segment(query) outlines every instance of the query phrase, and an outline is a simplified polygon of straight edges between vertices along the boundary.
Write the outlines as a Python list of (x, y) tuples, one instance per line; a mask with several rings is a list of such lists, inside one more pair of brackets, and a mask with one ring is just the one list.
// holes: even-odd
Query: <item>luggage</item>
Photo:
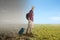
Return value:
[(19, 32), (18, 33), (19, 35), (23, 34), (24, 30), (24, 28), (21, 28)]

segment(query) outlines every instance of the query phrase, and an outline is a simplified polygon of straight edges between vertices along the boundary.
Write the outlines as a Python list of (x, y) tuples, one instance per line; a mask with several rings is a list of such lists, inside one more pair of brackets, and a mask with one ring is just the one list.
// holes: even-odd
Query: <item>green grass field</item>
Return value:
[[(5, 39), (7, 40), (8, 39), (8, 40), (60, 40), (60, 24), (35, 24), (33, 29), (32, 29), (33, 36), (29, 35), (28, 37), (27, 34), (25, 34), (21, 36), (21, 35), (18, 34), (14, 34), (14, 36), (13, 36), (13, 33), (10, 33), (12, 36), (10, 37), (9, 34), (8, 35), (4, 35), (4, 34), (0, 35), (0, 40), (1, 40), (1, 38), (4, 40), (5, 40)], [(6, 38), (8, 38), (6, 39)]]
[(36, 35), (30, 39), (32, 40), (60, 40), (60, 25), (58, 24), (42, 24), (38, 25), (40, 24), (35, 24), (35, 28), (34, 26), (32, 33), (33, 31), (33, 35), (34, 34)]

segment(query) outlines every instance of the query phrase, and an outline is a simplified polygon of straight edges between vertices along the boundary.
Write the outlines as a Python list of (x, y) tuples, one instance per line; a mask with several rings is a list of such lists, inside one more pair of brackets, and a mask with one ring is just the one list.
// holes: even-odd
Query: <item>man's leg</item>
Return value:
[(28, 20), (28, 26), (26, 32), (27, 33), (29, 33), (30, 27), (30, 20)]
[(33, 23), (30, 19), (30, 33), (32, 33)]
[(31, 20), (28, 20), (28, 25), (26, 33), (32, 33), (33, 23)]

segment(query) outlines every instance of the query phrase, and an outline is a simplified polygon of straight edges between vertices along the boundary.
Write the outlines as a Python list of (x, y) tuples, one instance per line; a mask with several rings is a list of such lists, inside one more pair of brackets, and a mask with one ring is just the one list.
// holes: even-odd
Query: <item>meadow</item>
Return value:
[(34, 38), (31, 39), (34, 40), (60, 40), (60, 25), (58, 24), (40, 24), (42, 25), (36, 24), (35, 27), (34, 27), (32, 32), (34, 32), (32, 33), (38, 35)]
[[(2, 34), (2, 37), (3, 37), (2, 39), (1, 39), (1, 35), (0, 35), (0, 40), (2, 40), (3, 39), (3, 40), (6, 40), (7, 39), (7, 40), (60, 40), (60, 24), (35, 24), (33, 29), (32, 29), (33, 36), (30, 35), (28, 36), (26, 35), (13, 34), (14, 35), (14, 37), (9, 37), (9, 33), (8, 36), (6, 34), (5, 37), (6, 39), (3, 39), (4, 38), (4, 34)], [(11, 35), (12, 33), (10, 33)], [(10, 35), (10, 36), (12, 36)]]

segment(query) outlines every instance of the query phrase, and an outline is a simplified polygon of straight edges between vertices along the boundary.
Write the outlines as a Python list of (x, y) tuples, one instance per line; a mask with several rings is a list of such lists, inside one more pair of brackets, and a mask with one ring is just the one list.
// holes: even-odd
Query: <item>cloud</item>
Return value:
[(3, 13), (5, 13), (9, 11), (4, 9), (0, 11)]
[(51, 20), (60, 21), (60, 17), (50, 17)]

